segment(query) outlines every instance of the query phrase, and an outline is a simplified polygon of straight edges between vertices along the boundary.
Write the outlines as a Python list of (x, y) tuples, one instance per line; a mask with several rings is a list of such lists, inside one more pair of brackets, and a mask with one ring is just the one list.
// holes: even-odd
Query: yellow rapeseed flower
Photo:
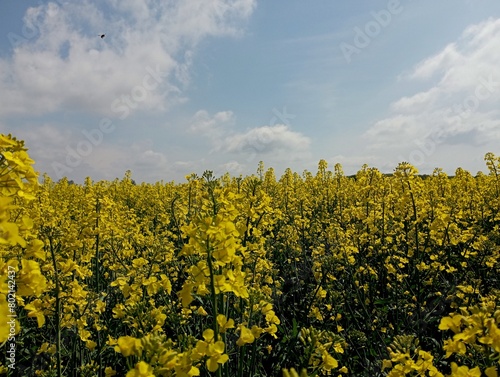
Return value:
[(140, 361), (140, 362), (136, 364), (134, 369), (130, 370), (126, 375), (126, 377), (155, 377), (153, 370), (150, 365), (143, 361)]
[(245, 325), (241, 325), (240, 328), (240, 336), (236, 343), (238, 346), (242, 346), (246, 344), (249, 344), (254, 342), (255, 338), (251, 330), (246, 327)]
[(472, 369), (468, 369), (470, 368), (466, 366), (458, 366), (455, 362), (451, 362), (451, 377), (481, 377), (481, 371), (479, 367), (476, 367)]
[(228, 321), (224, 314), (218, 314), (217, 316), (217, 320), (219, 327), (219, 332), (222, 333), (226, 332), (227, 330), (235, 327), (234, 324), (234, 320), (230, 318)]
[(114, 348), (116, 352), (120, 352), (125, 357), (133, 355), (139, 356), (142, 352), (142, 345), (140, 339), (135, 338), (130, 336), (123, 336), (118, 339), (117, 344)]

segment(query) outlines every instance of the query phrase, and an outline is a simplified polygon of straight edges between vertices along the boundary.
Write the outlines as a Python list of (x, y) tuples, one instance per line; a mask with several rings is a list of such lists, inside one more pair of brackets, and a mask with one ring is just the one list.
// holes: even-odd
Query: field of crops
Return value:
[(243, 177), (214, 177), (211, 172), (188, 176), (183, 183), (136, 184), (128, 171), (121, 180), (95, 182), (88, 178), (82, 185), (62, 180), (54, 183), (48, 176), (37, 178), (23, 143), (7, 135), (0, 135), (0, 347), (0, 372), (12, 376), (122, 376), (133, 377), (174, 376), (454, 376), (498, 376), (500, 356), (500, 159), (490, 153), (484, 157), (489, 173), (473, 175), (459, 168), (452, 177), (437, 169), (429, 176), (420, 176), (413, 166), (401, 162), (390, 176), (364, 165), (353, 178), (346, 176), (338, 164), (330, 170), (325, 161), (320, 161), (316, 172), (296, 173), (288, 169), (280, 178), (260, 164), (255, 175)]

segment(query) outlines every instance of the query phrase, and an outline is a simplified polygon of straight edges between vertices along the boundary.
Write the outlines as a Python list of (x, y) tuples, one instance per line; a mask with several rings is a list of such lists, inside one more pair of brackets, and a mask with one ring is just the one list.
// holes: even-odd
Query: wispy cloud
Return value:
[[(256, 4), (255, 0), (199, 0), (172, 2), (154, 1), (119, 1), (113, 0), (106, 5), (111, 8), (104, 12), (100, 4), (88, 1), (56, 4), (52, 2), (28, 9), (24, 19), (25, 26), (33, 31), (31, 38), (13, 41), (13, 55), (0, 60), (0, 115), (29, 113), (40, 114), (54, 112), (62, 109), (121, 116), (125, 105), (129, 112), (141, 109), (164, 109), (185, 99), (184, 89), (189, 83), (189, 71), (197, 44), (206, 36), (238, 36), (242, 31), (240, 25), (252, 12)], [(106, 33), (106, 38), (99, 38), (99, 33)]]
[[(395, 153), (419, 153), (422, 158), (413, 162), (423, 163), (439, 146), (444, 149), (448, 145), (481, 145), (485, 143), (499, 142), (500, 112), (497, 107), (500, 97), (500, 19), (490, 19), (479, 24), (468, 27), (457, 41), (444, 47), (439, 53), (418, 63), (410, 73), (400, 78), (412, 82), (428, 83), (428, 89), (401, 98), (393, 102), (390, 107), (391, 115), (376, 122), (363, 134), (372, 150), (391, 150)], [(432, 153), (414, 150), (431, 140), (433, 144)]]
[(279, 124), (272, 126), (265, 126), (253, 128), (244, 133), (240, 133), (229, 136), (222, 143), (221, 148), (227, 152), (242, 153), (246, 153), (249, 151), (255, 151), (264, 154), (268, 154), (282, 152), (288, 152), (293, 154), (293, 152), (304, 152), (308, 150), (310, 145), (310, 139), (298, 132), (292, 130), (286, 125)]
[(189, 130), (194, 133), (200, 133), (204, 135), (208, 136), (212, 139), (222, 137), (221, 133), (225, 131), (222, 130), (231, 124), (234, 123), (234, 116), (233, 112), (229, 111), (224, 111), (218, 112), (212, 116), (205, 110), (200, 110), (195, 113), (193, 117), (190, 125)]
[[(237, 121), (232, 111), (221, 111), (212, 115), (204, 109), (196, 112), (192, 118), (189, 131), (209, 140), (212, 148), (210, 154), (223, 155), (230, 159), (237, 158), (226, 165), (231, 171), (239, 172), (246, 163), (252, 162), (258, 155), (269, 160), (278, 160), (286, 154), (288, 158), (292, 155), (299, 157), (309, 153), (311, 142), (310, 138), (292, 129), (290, 124), (273, 123), (269, 125), (254, 127), (242, 132), (237, 130)], [(286, 114), (286, 108), (283, 114), (276, 110), (277, 116), (271, 120), (277, 121), (280, 116), (286, 122), (288, 117), (293, 119), (295, 115)]]

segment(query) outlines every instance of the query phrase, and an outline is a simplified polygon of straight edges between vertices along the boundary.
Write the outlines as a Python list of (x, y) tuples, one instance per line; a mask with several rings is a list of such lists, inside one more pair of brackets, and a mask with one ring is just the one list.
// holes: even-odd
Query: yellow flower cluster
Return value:
[(40, 184), (23, 143), (10, 136), (0, 135), (0, 315), (17, 314), (12, 327), (0, 326), (0, 341), (5, 349), (9, 336), (22, 337), (22, 344), (30, 344), (18, 361), (24, 375), (63, 376), (65, 365), (84, 376), (216, 376), (298, 375), (290, 366), (296, 366), (302, 375), (477, 376), (497, 377), (499, 356), (499, 299), (498, 282), (500, 259), (500, 159), (489, 153), (485, 159), (490, 173), (473, 175), (459, 168), (451, 178), (438, 168), (430, 175), (421, 177), (413, 166), (401, 162), (391, 175), (365, 165), (353, 176), (346, 176), (338, 163), (331, 172), (326, 161), (320, 161), (317, 173), (285, 171), (279, 179), (260, 163), (256, 176), (215, 178), (211, 172), (188, 176), (185, 183), (136, 184), (128, 171), (121, 180), (95, 182), (88, 178), (80, 185), (64, 179), (54, 183), (47, 175)]
[(455, 362), (452, 377), (466, 375), (465, 372), (470, 373), (469, 375), (480, 376), (482, 368), (486, 377), (497, 377), (500, 361), (500, 308), (498, 305), (498, 296), (483, 297), (479, 305), (475, 305), (469, 308), (465, 307), (461, 307), (459, 313), (452, 313), (448, 316), (441, 319), (439, 329), (444, 331), (449, 330), (453, 332), (453, 337), (444, 341), (443, 349), (446, 351), (446, 358), (455, 355), (464, 360), (470, 359), (470, 355), (479, 354), (482, 360), (481, 365), (474, 368), (469, 372), (466, 366), (458, 367)]
[[(329, 375), (333, 369), (338, 368), (338, 360), (333, 357), (330, 353), (340, 354), (344, 353), (345, 341), (339, 336), (329, 331), (319, 331), (312, 327), (301, 329), (299, 338), (304, 345), (310, 350), (309, 363), (312, 367), (321, 371)], [(345, 366), (339, 369), (339, 372), (343, 373), (347, 373), (348, 370)]]
[[(455, 362), (451, 362), (451, 374), (447, 374), (446, 377), (481, 377), (483, 372), (486, 377), (498, 377), (498, 367), (500, 359), (500, 313), (496, 301), (498, 297), (482, 298), (480, 305), (475, 305), (470, 308), (464, 307), (460, 308), (460, 313), (452, 313), (448, 316), (442, 318), (438, 328), (443, 331), (449, 330), (454, 333), (453, 337), (444, 341), (443, 349), (446, 353), (445, 357), (448, 358), (454, 355), (467, 364), (474, 363), (474, 360), (480, 360), (480, 365), (473, 367), (466, 365), (459, 365)], [(418, 345), (418, 340), (413, 336), (398, 336), (389, 348), (391, 360), (383, 360), (383, 369), (392, 368), (386, 376), (395, 377), (411, 375), (426, 375), (440, 377), (446, 376), (439, 371), (433, 363), (434, 357), (428, 352), (422, 350)], [(473, 359), (472, 355), (476, 353), (479, 357)]]
[(419, 341), (413, 336), (397, 336), (388, 348), (391, 359), (383, 361), (382, 369), (392, 368), (386, 376), (390, 377), (417, 376), (425, 376), (444, 377), (444, 375), (438, 371), (433, 362), (434, 358), (430, 353), (423, 350), (419, 346)]
[[(10, 135), (0, 135), (0, 315), (2, 322), (0, 329), (0, 344), (5, 344), (8, 340), (13, 342), (20, 329), (18, 318), (20, 314), (20, 308), (24, 306), (28, 313), (28, 317), (36, 317), (40, 327), (44, 324), (44, 317), (37, 309), (38, 302), (35, 300), (28, 304), (24, 301), (42, 294), (46, 289), (46, 279), (41, 271), (39, 261), (45, 261), (45, 255), (42, 242), (38, 240), (34, 222), (26, 208), (35, 197), (36, 191), (38, 186), (37, 175), (32, 166), (34, 161), (30, 159), (23, 142), (16, 139)], [(9, 319), (16, 325), (9, 325)]]

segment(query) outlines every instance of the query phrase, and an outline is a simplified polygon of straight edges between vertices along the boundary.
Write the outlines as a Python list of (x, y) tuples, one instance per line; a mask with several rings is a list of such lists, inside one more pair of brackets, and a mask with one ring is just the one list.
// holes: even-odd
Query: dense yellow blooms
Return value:
[(128, 171), (122, 180), (94, 182), (88, 177), (82, 185), (63, 179), (55, 183), (46, 175), (40, 184), (24, 144), (8, 135), (0, 135), (0, 317), (16, 316), (11, 326), (0, 326), (0, 342), (6, 351), (11, 337), (31, 346), (18, 354), (24, 375), (62, 375), (66, 364), (84, 376), (254, 376), (261, 375), (308, 376), (375, 375), (398, 376), (475, 376), (498, 377), (500, 354), (500, 236), (500, 158), (488, 153), (485, 158), (489, 173), (473, 175), (459, 168), (451, 178), (438, 168), (430, 176), (421, 176), (412, 165), (400, 163), (391, 176), (364, 165), (355, 176), (347, 177), (338, 163), (331, 172), (323, 159), (316, 174), (287, 171), (278, 179), (260, 163), (256, 176), (215, 178), (210, 172), (186, 177), (186, 183), (135, 184)]
[[(0, 328), (0, 344), (4, 344), (9, 339), (13, 339), (19, 331), (19, 323), (17, 318), (18, 306), (22, 306), (25, 299), (42, 294), (46, 289), (46, 280), (40, 269), (39, 260), (45, 260), (45, 255), (41, 250), (43, 243), (38, 240), (33, 220), (28, 214), (25, 208), (35, 197), (38, 186), (37, 175), (32, 166), (34, 162), (29, 156), (23, 142), (16, 139), (10, 135), (0, 135), (0, 314), (3, 322)], [(43, 325), (43, 314), (37, 313), (38, 325)], [(16, 322), (14, 328), (7, 324), (9, 318)], [(15, 328), (15, 333), (11, 333), (11, 329)]]

